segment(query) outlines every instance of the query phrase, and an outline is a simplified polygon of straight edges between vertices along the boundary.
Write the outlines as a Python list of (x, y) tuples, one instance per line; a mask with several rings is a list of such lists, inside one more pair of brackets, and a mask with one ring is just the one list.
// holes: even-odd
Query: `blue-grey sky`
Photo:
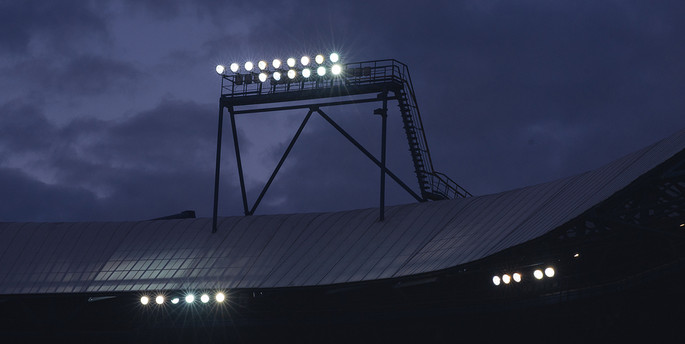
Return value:
[[(681, 1), (402, 1), (222, 1), (218, 0), (22, 1), (0, 0), (0, 221), (142, 220), (192, 209), (200, 216), (211, 216), (219, 88), (215, 64), (339, 51), (346, 62), (393, 58), (409, 65), (435, 166), (474, 194), (488, 194), (548, 181), (587, 171), (656, 141), (685, 127), (685, 3)], [(328, 211), (377, 206), (378, 199), (378, 170), (320, 118), (313, 118), (257, 213)], [(251, 203), (305, 113), (294, 112), (239, 117), (238, 122)], [(368, 106), (329, 110), (330, 114), (373, 152), (379, 153), (380, 122)], [(220, 215), (238, 215), (242, 212), (229, 126), (225, 126)], [(416, 185), (397, 107), (391, 107), (389, 122), (389, 166), (412, 187)], [(388, 180), (388, 204), (412, 202), (412, 198)]]

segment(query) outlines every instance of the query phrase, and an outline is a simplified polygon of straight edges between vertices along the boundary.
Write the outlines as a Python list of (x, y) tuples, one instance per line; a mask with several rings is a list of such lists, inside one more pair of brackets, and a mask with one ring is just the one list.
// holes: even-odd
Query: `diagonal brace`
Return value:
[(379, 161), (358, 142), (341, 127), (327, 115), (319, 108), (313, 108), (311, 109), (317, 112), (328, 122), (344, 136), (363, 153), (371, 160), (380, 168), (385, 170), (385, 172), (419, 202), (427, 201), (418, 195), (410, 188), (400, 179)]
[(276, 175), (279, 171), (282, 165), (286, 159), (289, 153), (306, 125), (314, 110), (310, 109), (304, 119), (297, 131), (277, 165), (261, 192), (254, 204), (252, 208), (247, 215), (253, 215), (256, 209), (260, 203), (263, 197), (273, 181)]

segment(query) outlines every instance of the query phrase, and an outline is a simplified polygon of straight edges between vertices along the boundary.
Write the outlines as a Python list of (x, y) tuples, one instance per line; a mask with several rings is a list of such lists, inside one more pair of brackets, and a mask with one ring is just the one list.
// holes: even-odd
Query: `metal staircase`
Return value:
[(402, 78), (403, 88), (396, 94), (409, 146), (409, 150), (413, 160), (415, 171), (424, 200), (438, 200), (471, 197), (471, 194), (443, 173), (438, 172), (434, 170), (421, 118), (407, 65), (402, 64)]

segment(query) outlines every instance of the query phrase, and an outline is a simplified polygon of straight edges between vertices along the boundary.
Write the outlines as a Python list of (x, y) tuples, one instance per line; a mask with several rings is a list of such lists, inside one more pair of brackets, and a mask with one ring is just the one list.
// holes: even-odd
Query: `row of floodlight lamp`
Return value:
[[(508, 274), (504, 274), (500, 276), (496, 275), (492, 277), (492, 281), (495, 286), (499, 286), (503, 283), (505, 284), (509, 284), (513, 281), (514, 282), (519, 283), (523, 280), (523, 276), (520, 272), (516, 272), (510, 275)], [(533, 271), (533, 277), (537, 280), (542, 280), (544, 277), (551, 278), (555, 276), (555, 269), (552, 267), (548, 267), (543, 270), (537, 269)]]
[[(193, 304), (196, 300), (195, 294), (191, 293), (187, 293), (183, 298), (186, 304)], [(154, 302), (158, 305), (162, 305), (166, 303), (167, 297), (163, 294), (159, 294), (154, 298)], [(223, 303), (226, 299), (226, 295), (222, 292), (217, 292), (214, 296), (214, 300), (218, 303)], [(151, 304), (152, 298), (147, 295), (143, 295), (140, 299), (141, 304), (146, 305)], [(208, 293), (203, 293), (200, 297), (200, 301), (205, 304), (210, 301), (210, 297)], [(181, 297), (174, 297), (169, 300), (172, 304), (177, 304), (181, 301)]]
[[(317, 70), (318, 72), (326, 60), (323, 55), (320, 54), (315, 56), (314, 60), (316, 64), (320, 66)], [(300, 57), (300, 63), (302, 67), (306, 67), (310, 65), (311, 59), (307, 55)], [(278, 70), (284, 68), (282, 61), (279, 59), (274, 59), (272, 62), (272, 67)], [(266, 71), (268, 68), (268, 62), (261, 60), (256, 64), (260, 71)], [(286, 60), (287, 66), (292, 69), (296, 67), (297, 63), (296, 58), (291, 57)], [(337, 63), (340, 59), (339, 54), (335, 53), (331, 53), (328, 60), (332, 63)], [(247, 72), (251, 72), (255, 67), (253, 62), (248, 61), (244, 63), (244, 68)], [(233, 73), (238, 73), (240, 70), (240, 65), (237, 63), (232, 63), (229, 67)], [(223, 74), (227, 71), (224, 65), (220, 64), (216, 66), (216, 72), (219, 74)]]

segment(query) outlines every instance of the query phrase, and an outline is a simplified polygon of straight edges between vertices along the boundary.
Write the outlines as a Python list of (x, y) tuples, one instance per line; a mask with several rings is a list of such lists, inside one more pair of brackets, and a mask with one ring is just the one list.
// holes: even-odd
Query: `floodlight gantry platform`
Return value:
[[(244, 211), (245, 216), (253, 214), (313, 113), (317, 113), (338, 131), (380, 168), (380, 220), (384, 220), (385, 186), (385, 176), (388, 175), (419, 202), (468, 197), (472, 195), (447, 176), (434, 170), (408, 67), (397, 60), (389, 59), (344, 64), (339, 74), (302, 76), (302, 68), (293, 68), (298, 72), (294, 78), (284, 76), (278, 80), (272, 77), (265, 81), (259, 79), (264, 73), (254, 72), (227, 74), (222, 73), (221, 94), (219, 106), (213, 221), (213, 232), (217, 227), (218, 199), (222, 133), (224, 108), (229, 112)], [(291, 110), (308, 108), (308, 112), (252, 207), (248, 206), (243, 170), (235, 121), (235, 115), (244, 114)], [(382, 117), (381, 146), (381, 159), (376, 158), (323, 111), (320, 107), (340, 106), (373, 102), (379, 102), (383, 105), (372, 113)], [(397, 100), (420, 189), (420, 195), (415, 192), (386, 167), (386, 140), (388, 101)]]

